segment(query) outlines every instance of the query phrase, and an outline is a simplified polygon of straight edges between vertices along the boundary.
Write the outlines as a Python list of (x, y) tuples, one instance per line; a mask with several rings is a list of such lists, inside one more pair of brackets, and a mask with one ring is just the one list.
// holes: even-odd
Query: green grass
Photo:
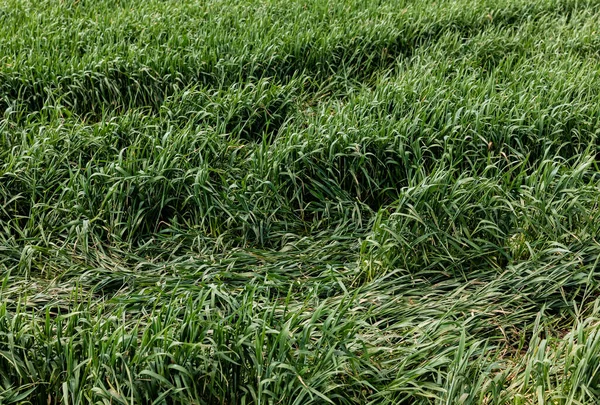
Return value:
[(600, 398), (600, 2), (575, 0), (400, 0), (378, 1), (350, 0), (177, 0), (0, 0), (0, 404), (596, 404)]

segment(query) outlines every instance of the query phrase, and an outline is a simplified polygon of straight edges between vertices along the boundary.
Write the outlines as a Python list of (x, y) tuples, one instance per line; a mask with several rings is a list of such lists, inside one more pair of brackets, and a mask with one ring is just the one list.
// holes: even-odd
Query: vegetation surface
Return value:
[(589, 404), (600, 399), (600, 144), (600, 2), (576, 0), (177, 0), (0, 0), (0, 404)]

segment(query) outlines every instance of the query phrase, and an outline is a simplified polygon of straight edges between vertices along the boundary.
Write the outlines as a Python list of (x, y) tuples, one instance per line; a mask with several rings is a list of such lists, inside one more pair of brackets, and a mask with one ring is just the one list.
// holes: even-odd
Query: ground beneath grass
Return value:
[(594, 404), (600, 401), (600, 147), (600, 2), (575, 0), (379, 1), (349, 0), (179, 0), (0, 0), (0, 404)]

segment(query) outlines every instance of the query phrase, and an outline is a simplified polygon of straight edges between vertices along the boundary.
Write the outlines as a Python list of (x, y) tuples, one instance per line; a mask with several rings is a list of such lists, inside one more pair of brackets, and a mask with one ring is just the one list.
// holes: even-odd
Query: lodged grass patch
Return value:
[(600, 148), (599, 4), (595, 1), (565, 0), (439, 1), (195, 1), (121, 0), (37, 1), (0, 0), (0, 404), (459, 404), (593, 404), (600, 399), (600, 239)]

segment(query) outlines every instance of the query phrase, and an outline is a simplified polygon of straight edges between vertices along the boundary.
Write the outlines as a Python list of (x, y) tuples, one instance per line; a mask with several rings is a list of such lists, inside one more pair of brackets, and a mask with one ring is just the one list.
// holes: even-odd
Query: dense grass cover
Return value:
[(590, 404), (600, 402), (600, 147), (600, 2), (576, 0), (242, 0), (0, 0), (0, 404)]

